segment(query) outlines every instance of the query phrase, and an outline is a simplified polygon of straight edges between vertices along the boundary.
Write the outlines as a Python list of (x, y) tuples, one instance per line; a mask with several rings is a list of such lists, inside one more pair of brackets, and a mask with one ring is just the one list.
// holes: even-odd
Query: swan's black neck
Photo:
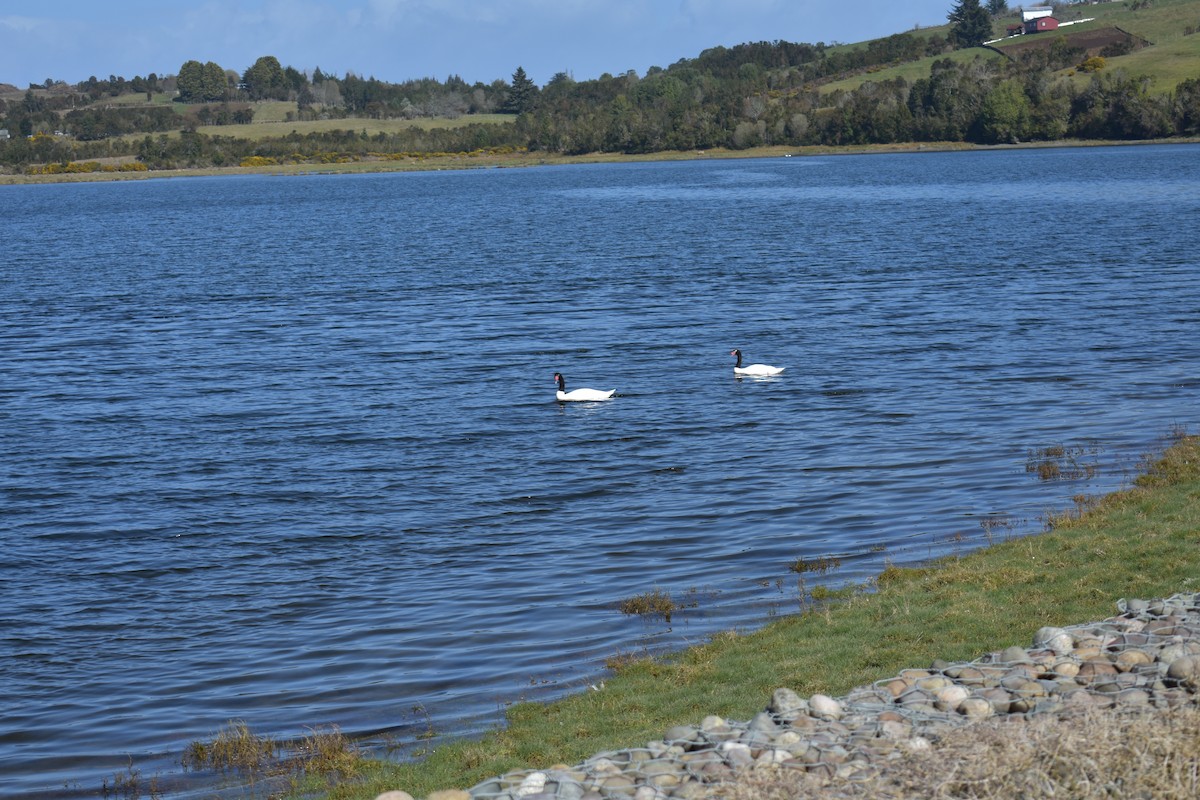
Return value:
[(564, 377), (560, 374), (556, 372), (555, 377), (559, 391), (566, 391), (566, 386)]
[(736, 357), (737, 361), (734, 368), (742, 368), (742, 354), (740, 350), (734, 350), (733, 353)]

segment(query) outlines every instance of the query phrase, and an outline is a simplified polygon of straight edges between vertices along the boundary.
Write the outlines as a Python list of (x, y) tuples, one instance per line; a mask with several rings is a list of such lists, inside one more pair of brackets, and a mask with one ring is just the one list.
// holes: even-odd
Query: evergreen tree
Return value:
[(962, 48), (977, 46), (992, 38), (992, 24), (990, 15), (981, 5), (979, 0), (960, 0), (947, 17), (952, 26), (948, 37), (957, 47)]
[(522, 66), (518, 66), (512, 77), (512, 84), (509, 89), (508, 96), (504, 111), (508, 113), (520, 114), (530, 110), (537, 93), (537, 88), (533, 81), (528, 78)]
[(176, 82), (178, 93), (178, 101), (185, 103), (202, 102), (204, 98), (204, 67), (198, 60), (188, 60), (180, 67)]
[(287, 99), (287, 80), (283, 70), (277, 58), (273, 56), (262, 56), (242, 75), (242, 81), (250, 98), (254, 100), (271, 99)]
[(202, 69), (203, 91), (203, 101), (213, 102), (225, 99), (229, 84), (225, 71), (215, 62), (209, 61), (204, 64)]

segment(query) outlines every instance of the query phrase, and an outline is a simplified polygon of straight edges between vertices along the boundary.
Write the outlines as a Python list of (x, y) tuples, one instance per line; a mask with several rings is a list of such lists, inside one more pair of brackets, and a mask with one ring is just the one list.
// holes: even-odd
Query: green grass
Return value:
[[(1132, 10), (1129, 3), (1115, 2), (1067, 7), (1061, 17), (1062, 21), (1091, 18), (1095, 21), (1075, 24), (1062, 29), (1062, 33), (1081, 32), (1093, 29), (1115, 26), (1149, 41), (1153, 45), (1128, 55), (1107, 60), (1109, 69), (1124, 69), (1131, 74), (1149, 77), (1151, 91), (1166, 93), (1183, 79), (1200, 77), (1200, 34), (1186, 35), (1187, 27), (1200, 29), (1200, 0), (1152, 0), (1148, 8)], [(956, 61), (969, 62), (977, 56), (1000, 59), (994, 52), (981, 48), (971, 48), (846, 77), (820, 86), (823, 95), (838, 90), (854, 90), (867, 81), (882, 81), (901, 77), (910, 83), (929, 76), (932, 62), (948, 57)], [(1006, 26), (1019, 21), (1019, 14), (994, 19), (993, 29), (997, 37), (1003, 36)], [(1089, 75), (1077, 75), (1072, 78), (1081, 86), (1091, 79)], [(1011, 42), (999, 41), (993, 45), (1002, 51)], [(921, 30), (945, 33), (949, 26)], [(858, 43), (844, 47), (855, 48), (866, 44)]]
[[(1149, 77), (1149, 90), (1153, 93), (1168, 93), (1183, 80), (1200, 78), (1200, 33), (1186, 38), (1176, 39), (1165, 44), (1150, 47), (1119, 57), (1108, 59), (1106, 70), (1122, 69), (1132, 75)], [(1085, 84), (1091, 78), (1077, 73), (1075, 80), (1082, 78)]]
[(847, 91), (856, 89), (868, 81), (881, 82), (899, 77), (905, 79), (910, 84), (916, 80), (930, 77), (932, 64), (936, 61), (948, 58), (955, 62), (966, 63), (972, 62), (977, 58), (1000, 62), (1005, 60), (1004, 56), (984, 48), (970, 48), (951, 52), (943, 55), (924, 58), (847, 77), (843, 79), (823, 84), (819, 87), (823, 95), (839, 90)]
[[(114, 97), (102, 98), (94, 104), (98, 106), (109, 105), (127, 106), (140, 105), (147, 105), (146, 93), (128, 93)], [(179, 105), (172, 102), (173, 94), (161, 93), (153, 93), (150, 105)]]
[(890, 566), (878, 578), (875, 591), (858, 591), (839, 604), (779, 620), (761, 630), (743, 635), (728, 633), (668, 658), (625, 661), (601, 691), (589, 691), (547, 704), (522, 703), (508, 709), (508, 725), (476, 741), (460, 741), (437, 748), (423, 762), (412, 764), (372, 763), (355, 782), (341, 784), (326, 793), (333, 798), (371, 798), (383, 790), (401, 788), (419, 797), (438, 789), (463, 788), (513, 769), (577, 763), (598, 751), (657, 740), (670, 725), (694, 723), (709, 713), (747, 720), (760, 710), (775, 688), (787, 686), (803, 694), (845, 695), (850, 689), (938, 659), (968, 660), (1013, 644), (1027, 644), (1036, 628), (1095, 620), (1115, 614), (1114, 600), (1121, 597), (1158, 597), (1200, 587), (1200, 439), (1187, 437), (1174, 446), (1133, 487), (1096, 501), (1087, 512), (1057, 514), (1053, 531), (1010, 540), (975, 553), (917, 567)]

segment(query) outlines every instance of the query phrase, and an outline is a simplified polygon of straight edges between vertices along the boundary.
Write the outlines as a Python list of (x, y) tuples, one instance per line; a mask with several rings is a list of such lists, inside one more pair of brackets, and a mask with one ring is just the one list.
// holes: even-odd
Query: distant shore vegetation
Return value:
[(1086, 140), (1148, 140), (1200, 136), (1200, 0), (1147, 0), (1054, 6), (1058, 30), (1013, 36), (1021, 14), (996, 1), (961, 0), (947, 13), (952, 25), (916, 29), (857, 44), (758, 42), (710, 49), (669, 66), (578, 81), (564, 71), (539, 87), (518, 66), (509, 80), (469, 83), (457, 76), (393, 82), (284, 66), (273, 56), (262, 56), (241, 73), (210, 62), (186, 61), (174, 75), (92, 78), (74, 85), (51, 79), (24, 89), (0, 83), (0, 174), (45, 175), (418, 161), (434, 157), (626, 155), (783, 147), (836, 147), (934, 143), (998, 145)]

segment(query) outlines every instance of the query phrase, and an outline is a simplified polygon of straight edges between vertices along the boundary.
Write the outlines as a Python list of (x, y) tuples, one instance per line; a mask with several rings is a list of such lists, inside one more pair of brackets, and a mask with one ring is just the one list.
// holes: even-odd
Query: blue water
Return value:
[[(499, 725), (508, 702), (574, 691), (601, 676), (607, 656), (667, 648), (797, 609), (794, 559), (838, 556), (841, 568), (808, 583), (862, 581), (883, 568), (1042, 529), (1045, 512), (1070, 507), (1072, 495), (1116, 489), (1173, 428), (1196, 426), (1200, 362), (1200, 149), (1197, 145), (583, 166), (366, 176), (238, 177), (0, 188), (0, 794), (21, 797), (95, 796), (131, 763), (168, 795), (199, 791), (179, 778), (181, 750), (234, 719), (282, 740), (328, 724), (371, 741), (411, 744), (429, 723), (446, 736)], [(1033, 450), (1058, 445), (1100, 472), (1090, 479), (1042, 481), (1026, 470)], [(658, 587), (691, 606), (665, 623), (621, 615), (618, 600)], [(556, 370), (570, 386), (619, 390), (608, 404), (555, 403)], [(775, 379), (735, 379), (731, 348), (788, 369)]]

